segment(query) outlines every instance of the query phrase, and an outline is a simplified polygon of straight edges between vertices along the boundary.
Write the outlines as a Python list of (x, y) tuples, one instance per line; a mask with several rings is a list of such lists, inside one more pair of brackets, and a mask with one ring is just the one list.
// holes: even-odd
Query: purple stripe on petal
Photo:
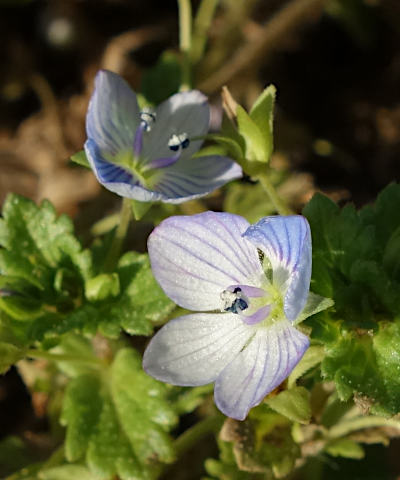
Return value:
[(290, 373), (300, 360), (309, 345), (309, 341), (307, 337), (297, 330), (285, 319), (270, 326), (256, 329), (256, 335), (246, 346), (225, 368), (218, 377), (215, 384), (215, 400), (219, 409), (226, 415), (242, 421), (247, 415), (249, 410), (260, 403), (264, 397), (280, 384)]
[[(261, 281), (262, 270), (258, 260), (257, 249), (242, 238), (240, 234), (248, 228), (248, 223), (240, 217), (236, 225), (237, 216), (224, 213), (206, 212), (191, 216), (171, 217), (163, 221), (150, 235), (148, 244), (153, 273), (167, 295), (182, 307), (194, 310), (203, 310), (220, 309), (222, 305), (220, 295), (229, 285), (238, 284), (244, 284), (257, 287), (257, 280)], [(210, 281), (217, 285), (214, 291), (210, 291), (211, 287)], [(228, 232), (220, 223), (227, 225)], [(233, 243), (232, 236), (238, 239)]]
[(289, 320), (294, 321), (303, 309), (307, 300), (311, 275), (311, 235), (308, 223), (304, 217), (297, 215), (293, 216), (276, 216), (263, 218), (257, 224), (250, 226), (243, 236), (264, 252), (271, 262), (273, 273), (273, 282), (281, 291), (284, 301), (284, 311)]
[(88, 138), (95, 142), (100, 149), (114, 155), (120, 152), (131, 148), (132, 139), (140, 120), (138, 106), (135, 93), (129, 87), (125, 81), (118, 75), (106, 70), (100, 70), (96, 76), (95, 83), (95, 89), (90, 101), (86, 119), (86, 128)]
[(174, 319), (165, 325), (152, 339), (145, 352), (143, 359), (143, 366), (146, 372), (159, 380), (176, 385), (189, 386), (202, 385), (212, 382), (225, 367), (240, 351), (253, 333), (252, 328), (243, 324), (238, 316), (234, 314), (204, 314), (199, 313)]

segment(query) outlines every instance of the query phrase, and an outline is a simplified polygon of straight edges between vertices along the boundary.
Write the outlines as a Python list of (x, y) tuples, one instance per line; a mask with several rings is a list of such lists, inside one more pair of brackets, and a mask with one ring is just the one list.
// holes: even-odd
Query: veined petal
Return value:
[[(178, 135), (184, 133), (188, 135), (189, 139), (196, 137), (205, 135), (208, 131), (210, 114), (207, 99), (202, 93), (195, 90), (175, 94), (160, 104), (156, 110), (156, 120), (152, 127), (151, 131), (145, 140), (142, 153), (144, 157), (150, 160), (170, 157), (172, 153), (168, 146), (168, 142), (173, 134)], [(201, 140), (191, 141), (187, 150), (189, 156), (198, 150), (202, 144)]]
[(185, 151), (185, 155), (177, 162), (161, 171), (160, 178), (154, 188), (163, 195), (163, 201), (167, 203), (179, 203), (203, 196), (213, 191), (228, 182), (242, 176), (242, 170), (240, 166), (228, 158), (220, 156), (205, 156), (197, 158), (188, 158)]
[(89, 104), (86, 120), (86, 128), (88, 138), (95, 142), (101, 151), (106, 152), (111, 155), (115, 155), (122, 150), (132, 150), (136, 130), (140, 122), (140, 113), (135, 94), (124, 80), (118, 75), (112, 72), (105, 70), (100, 70), (96, 76), (95, 83), (95, 89)]
[(259, 261), (257, 249), (250, 243), (243, 239), (242, 235), (249, 225), (245, 219), (239, 216), (226, 213), (205, 212), (196, 215), (171, 217), (163, 221), (152, 233), (149, 238), (148, 247), (153, 274), (167, 295), (179, 305), (185, 308), (193, 310), (209, 310), (220, 309), (222, 305), (220, 295), (228, 286), (236, 284), (245, 284), (251, 286), (259, 287), (263, 272)]
[(303, 216), (296, 215), (292, 216), (272, 216), (261, 219), (257, 224), (251, 225), (243, 236), (264, 252), (270, 261), (273, 269), (273, 282), (284, 292), (284, 311), (289, 320), (294, 321), (306, 304), (310, 284), (312, 260), (311, 251), (311, 234), (309, 224)]
[(85, 153), (94, 173), (101, 184), (109, 190), (121, 196), (138, 200), (143, 202), (160, 200), (160, 194), (149, 190), (140, 185), (139, 181), (134, 178), (133, 175), (121, 167), (110, 162), (105, 159), (97, 144), (93, 140), (89, 139), (85, 142)]
[(259, 404), (263, 398), (281, 383), (290, 373), (302, 357), (309, 345), (309, 339), (295, 328), (285, 319), (268, 327), (257, 328), (256, 333), (247, 346), (225, 367), (216, 380), (214, 394), (216, 405), (225, 415), (243, 421), (251, 408)]
[(193, 386), (202, 385), (213, 382), (224, 368), (241, 350), (252, 334), (253, 330), (242, 322), (238, 315), (228, 313), (214, 314), (200, 313), (185, 316), (171, 320), (153, 337), (144, 354), (143, 361), (143, 368), (150, 375), (159, 380), (176, 385), (185, 386)]

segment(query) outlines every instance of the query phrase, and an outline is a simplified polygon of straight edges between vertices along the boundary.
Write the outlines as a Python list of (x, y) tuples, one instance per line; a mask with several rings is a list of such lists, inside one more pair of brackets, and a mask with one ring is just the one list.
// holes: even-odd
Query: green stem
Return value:
[(176, 453), (178, 457), (195, 445), (200, 439), (206, 435), (211, 433), (216, 432), (220, 429), (225, 419), (222, 415), (215, 415), (217, 416), (208, 417), (195, 424), (194, 426), (187, 430), (175, 440), (174, 444)]
[(113, 271), (119, 258), (125, 237), (128, 229), (132, 214), (131, 203), (129, 198), (123, 198), (122, 205), (120, 213), (120, 220), (117, 228), (111, 245), (105, 260), (104, 265), (104, 269), (107, 273)]
[(191, 59), (193, 63), (198, 62), (203, 56), (206, 44), (207, 37), (207, 33), (211, 24), (219, 0), (202, 0), (197, 12), (194, 22), (194, 28), (191, 52)]
[(263, 188), (268, 195), (277, 212), (281, 215), (291, 215), (294, 213), (283, 201), (279, 196), (276, 191), (268, 176), (267, 170), (262, 172), (258, 173), (256, 177), (260, 182)]
[(76, 362), (89, 364), (98, 367), (103, 365), (102, 361), (98, 358), (94, 357), (84, 357), (75, 355), (61, 354), (53, 353), (45, 351), (39, 350), (30, 349), (25, 352), (25, 355), (30, 358), (35, 358), (58, 362)]
[(179, 44), (181, 52), (183, 56), (182, 65), (182, 75), (181, 90), (187, 90), (191, 88), (191, 65), (190, 54), (192, 39), (192, 17), (191, 0), (178, 0), (179, 16), (179, 22), (180, 40)]

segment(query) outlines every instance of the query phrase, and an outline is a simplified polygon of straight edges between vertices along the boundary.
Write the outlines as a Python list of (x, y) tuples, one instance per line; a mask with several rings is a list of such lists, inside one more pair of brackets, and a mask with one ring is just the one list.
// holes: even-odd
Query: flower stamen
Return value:
[(225, 290), (221, 292), (220, 297), (223, 303), (223, 311), (231, 312), (237, 314), (238, 314), (247, 309), (249, 305), (248, 300), (244, 295), (240, 287), (235, 287), (233, 292), (229, 290)]
[(156, 114), (154, 110), (148, 107), (144, 107), (142, 111), (140, 113), (140, 119), (142, 124), (143, 124), (145, 132), (149, 132), (156, 121)]
[(168, 142), (168, 145), (169, 149), (175, 152), (179, 151), (180, 149), (184, 149), (188, 147), (190, 143), (190, 141), (187, 134), (186, 133), (182, 133), (180, 134), (173, 134), (170, 138)]

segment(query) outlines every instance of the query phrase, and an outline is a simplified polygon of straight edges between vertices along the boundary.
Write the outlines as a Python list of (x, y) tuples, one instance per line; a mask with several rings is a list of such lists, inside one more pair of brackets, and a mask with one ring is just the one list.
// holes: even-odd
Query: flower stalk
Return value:
[(104, 263), (104, 269), (106, 272), (110, 272), (114, 270), (120, 255), (132, 215), (132, 212), (130, 199), (126, 198), (123, 198), (122, 203), (120, 214), (120, 220), (117, 228), (112, 242)]
[(191, 89), (191, 64), (190, 53), (192, 42), (192, 9), (190, 0), (178, 0), (179, 16), (179, 29), (180, 35), (179, 46), (183, 56), (182, 63), (182, 80), (180, 90), (183, 91)]
[(256, 178), (261, 183), (262, 187), (269, 197), (277, 212), (281, 215), (291, 215), (294, 213), (285, 203), (278, 194), (275, 188), (270, 180), (267, 172), (263, 171), (258, 174)]

